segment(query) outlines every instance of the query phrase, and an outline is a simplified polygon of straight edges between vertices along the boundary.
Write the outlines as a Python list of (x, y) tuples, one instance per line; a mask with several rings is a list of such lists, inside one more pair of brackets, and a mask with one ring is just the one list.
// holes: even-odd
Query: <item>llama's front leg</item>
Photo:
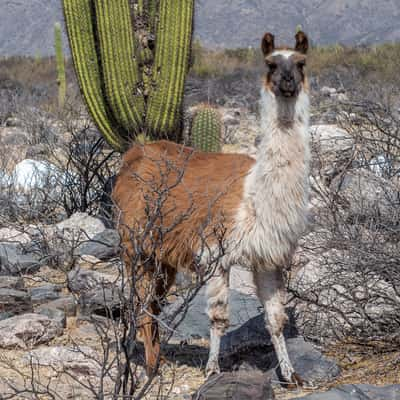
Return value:
[(220, 341), (226, 330), (229, 325), (228, 294), (229, 273), (221, 268), (216, 271), (215, 275), (211, 278), (207, 284), (206, 292), (207, 300), (207, 312), (211, 322), (210, 333), (210, 348), (209, 357), (206, 368), (206, 375), (209, 376), (220, 372), (219, 363)]
[(283, 333), (284, 326), (287, 321), (287, 316), (284, 308), (284, 304), (286, 296), (282, 272), (274, 267), (269, 270), (259, 271), (255, 272), (255, 280), (259, 298), (263, 305), (265, 310), (265, 320), (267, 329), (270, 333), (272, 342), (278, 361), (282, 376), (289, 386), (301, 386), (303, 382), (300, 377), (296, 374), (288, 355), (285, 339)]

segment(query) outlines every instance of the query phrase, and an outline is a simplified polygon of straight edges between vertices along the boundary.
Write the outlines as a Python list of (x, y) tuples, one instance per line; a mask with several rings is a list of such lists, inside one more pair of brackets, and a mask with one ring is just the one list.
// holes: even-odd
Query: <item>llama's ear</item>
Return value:
[(274, 39), (274, 35), (270, 33), (265, 33), (262, 40), (261, 47), (264, 56), (266, 56), (273, 52), (275, 48)]
[(301, 53), (306, 54), (308, 50), (309, 46), (308, 38), (306, 34), (302, 31), (298, 31), (295, 36), (296, 41), (295, 50)]

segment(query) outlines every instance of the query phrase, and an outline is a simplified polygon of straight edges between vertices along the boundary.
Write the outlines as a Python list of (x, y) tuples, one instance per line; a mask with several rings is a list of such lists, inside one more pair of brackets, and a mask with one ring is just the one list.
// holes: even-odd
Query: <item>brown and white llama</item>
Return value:
[[(134, 145), (124, 156), (123, 165), (116, 182), (113, 197), (120, 210), (120, 231), (125, 250), (125, 266), (136, 268), (141, 280), (135, 285), (143, 295), (151, 286), (155, 267), (131, 263), (137, 252), (132, 240), (132, 230), (144, 232), (149, 216), (149, 202), (154, 194), (146, 183), (150, 181), (158, 187), (166, 185), (169, 194), (157, 205), (164, 211), (161, 223), (174, 228), (167, 229), (162, 240), (162, 251), (156, 252), (162, 264), (163, 279), (158, 279), (152, 292), (154, 297), (143, 314), (140, 329), (144, 342), (147, 367), (150, 372), (156, 365), (160, 349), (156, 317), (160, 311), (157, 299), (164, 296), (174, 282), (176, 270), (189, 269), (194, 265), (194, 257), (201, 255), (205, 265), (210, 254), (204, 256), (204, 244), (198, 234), (199, 230), (212, 229), (213, 222), (219, 223), (222, 215), (226, 230), (224, 238), (225, 253), (219, 260), (217, 269), (207, 286), (207, 311), (211, 321), (209, 358), (206, 369), (208, 375), (219, 371), (218, 361), (221, 337), (228, 326), (228, 279), (230, 266), (240, 264), (252, 269), (259, 298), (265, 309), (265, 319), (279, 363), (282, 376), (290, 384), (301, 384), (301, 379), (296, 375), (287, 352), (283, 331), (287, 317), (284, 310), (285, 294), (283, 271), (290, 261), (298, 240), (305, 227), (309, 187), (309, 104), (308, 87), (305, 69), (308, 40), (304, 32), (297, 32), (295, 49), (283, 48), (275, 49), (273, 35), (267, 32), (262, 39), (262, 48), (266, 65), (266, 75), (261, 90), (261, 120), (263, 135), (256, 160), (244, 155), (199, 152), (187, 147), (165, 141), (144, 145)], [(217, 244), (210, 239), (208, 254)], [(186, 214), (176, 225), (179, 213)]]

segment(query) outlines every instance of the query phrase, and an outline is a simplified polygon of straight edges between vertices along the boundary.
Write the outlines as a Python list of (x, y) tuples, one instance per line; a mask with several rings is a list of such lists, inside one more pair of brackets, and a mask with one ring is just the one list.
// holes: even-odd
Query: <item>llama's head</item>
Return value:
[(306, 66), (306, 54), (308, 50), (308, 39), (305, 33), (301, 31), (295, 35), (296, 43), (294, 48), (275, 48), (274, 37), (271, 33), (266, 33), (262, 40), (261, 46), (265, 59), (267, 70), (265, 83), (266, 89), (273, 93), (276, 97), (291, 99), (296, 98), (306, 85), (305, 64)]

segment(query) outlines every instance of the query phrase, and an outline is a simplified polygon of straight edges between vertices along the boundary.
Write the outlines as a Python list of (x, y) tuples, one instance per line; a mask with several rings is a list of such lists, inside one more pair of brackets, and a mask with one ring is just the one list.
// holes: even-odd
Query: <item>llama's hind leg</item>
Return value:
[(220, 342), (229, 324), (228, 295), (229, 273), (221, 268), (220, 267), (207, 284), (206, 292), (207, 300), (207, 313), (210, 319), (211, 324), (210, 331), (210, 349), (209, 356), (206, 368), (206, 375), (209, 376), (220, 372), (219, 363)]
[(259, 298), (263, 305), (265, 310), (265, 320), (267, 329), (271, 335), (271, 339), (278, 361), (281, 373), (288, 386), (292, 386), (302, 385), (302, 379), (296, 374), (289, 357), (283, 332), (284, 326), (287, 321), (287, 316), (284, 308), (284, 304), (286, 297), (286, 291), (284, 285), (283, 276), (281, 271), (275, 268), (271, 268), (271, 270), (258, 271), (254, 272), (257, 289)]

